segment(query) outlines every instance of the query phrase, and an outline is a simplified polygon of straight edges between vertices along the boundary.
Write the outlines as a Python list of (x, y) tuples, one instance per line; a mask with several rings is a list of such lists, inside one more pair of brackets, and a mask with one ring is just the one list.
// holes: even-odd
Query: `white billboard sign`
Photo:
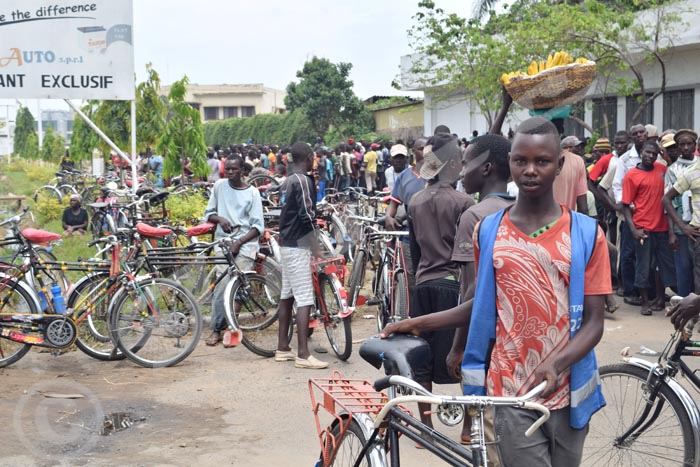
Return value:
[(0, 98), (52, 98), (130, 100), (134, 98), (134, 66), (132, 32), (133, 16), (131, 0), (3, 0), (0, 4)]

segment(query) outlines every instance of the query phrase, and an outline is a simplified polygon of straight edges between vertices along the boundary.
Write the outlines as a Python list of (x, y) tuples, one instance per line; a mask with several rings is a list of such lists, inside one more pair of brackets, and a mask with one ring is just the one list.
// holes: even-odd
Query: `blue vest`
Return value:
[[(481, 260), (479, 264), (474, 302), (470, 323), (470, 330), (462, 364), (462, 380), (464, 394), (486, 395), (485, 383), (489, 363), (488, 354), (491, 343), (495, 341), (497, 315), (495, 273), (492, 260), (494, 243), (505, 209), (483, 219), (480, 226), (478, 235)], [(570, 309), (570, 339), (575, 336), (581, 325), (583, 317), (584, 289), (585, 269), (594, 249), (597, 233), (597, 223), (593, 218), (571, 211), (571, 262), (569, 291)], [(570, 425), (576, 429), (584, 428), (594, 413), (606, 404), (602, 394), (596, 358), (593, 349), (587, 355), (571, 366), (570, 387)]]

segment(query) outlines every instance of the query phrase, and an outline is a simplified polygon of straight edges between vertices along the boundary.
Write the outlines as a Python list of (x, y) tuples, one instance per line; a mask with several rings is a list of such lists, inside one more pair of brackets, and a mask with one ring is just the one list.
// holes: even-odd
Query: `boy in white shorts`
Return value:
[[(319, 360), (310, 354), (308, 347), (308, 336), (306, 331), (308, 327), (310, 311), (314, 303), (314, 295), (311, 271), (311, 260), (312, 252), (317, 250), (315, 209), (316, 211), (316, 191), (313, 178), (307, 175), (313, 164), (313, 152), (309, 144), (298, 142), (292, 146), (288, 177), (281, 187), (283, 206), (279, 221), (282, 273), (282, 286), (279, 313), (279, 324), (278, 345), (274, 359), (280, 362), (294, 360), (296, 368), (321, 369), (328, 367), (328, 363)], [(297, 305), (296, 318), (298, 342), (297, 355), (291, 350), (287, 332), (292, 316), (292, 310), (295, 300)]]

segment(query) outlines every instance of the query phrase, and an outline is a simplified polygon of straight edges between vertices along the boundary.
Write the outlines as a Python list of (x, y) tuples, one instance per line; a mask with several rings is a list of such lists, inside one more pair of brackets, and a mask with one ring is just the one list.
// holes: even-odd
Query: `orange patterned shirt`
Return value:
[[(570, 336), (569, 313), (569, 275), (571, 263), (570, 212), (563, 206), (563, 214), (551, 228), (534, 239), (520, 231), (510, 220), (509, 213), (505, 214), (499, 228), (494, 246), (492, 259), (495, 271), (497, 302), (496, 340), (493, 349), (486, 382), (488, 395), (509, 397), (523, 395), (534, 387), (535, 371), (548, 359), (555, 355), (568, 345)], [(605, 295), (612, 292), (609, 259), (607, 245), (603, 231), (598, 227), (598, 234), (593, 252), (585, 272), (584, 295)], [(536, 400), (552, 410), (564, 408), (570, 405), (568, 370), (566, 378), (550, 397), (545, 400)], [(475, 234), (474, 243), (478, 270), (478, 242)]]

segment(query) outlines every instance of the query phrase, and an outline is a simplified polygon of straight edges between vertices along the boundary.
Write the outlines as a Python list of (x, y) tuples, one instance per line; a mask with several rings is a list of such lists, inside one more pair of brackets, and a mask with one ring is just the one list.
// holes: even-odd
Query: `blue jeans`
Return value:
[(326, 181), (322, 180), (319, 180), (318, 185), (317, 202), (320, 202), (325, 196)]
[(635, 252), (635, 241), (626, 222), (622, 222), (620, 230), (620, 275), (623, 282), (624, 294), (626, 297), (639, 295), (635, 287), (635, 277), (636, 273), (635, 268), (636, 257)]
[(692, 254), (688, 237), (685, 235), (676, 233), (679, 244), (678, 250), (674, 252), (674, 257), (678, 294), (683, 297), (689, 295), (693, 290), (693, 267)]

